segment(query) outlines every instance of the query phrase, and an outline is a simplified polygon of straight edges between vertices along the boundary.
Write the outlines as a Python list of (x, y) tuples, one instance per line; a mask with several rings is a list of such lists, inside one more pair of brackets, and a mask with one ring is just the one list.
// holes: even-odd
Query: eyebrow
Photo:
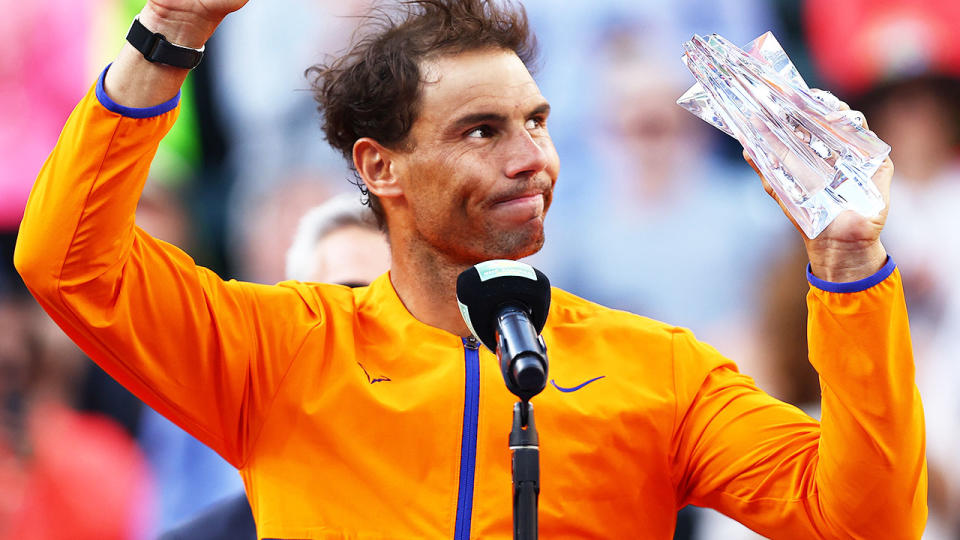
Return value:
[[(480, 113), (472, 113), (462, 116), (452, 123), (452, 128), (457, 129), (464, 128), (473, 124), (492, 123), (504, 123), (508, 120), (505, 115), (498, 113), (482, 112)], [(549, 114), (551, 108), (549, 103), (543, 102), (528, 113), (527, 117)]]
[(544, 102), (532, 110), (528, 116), (548, 115), (551, 110), (550, 103)]

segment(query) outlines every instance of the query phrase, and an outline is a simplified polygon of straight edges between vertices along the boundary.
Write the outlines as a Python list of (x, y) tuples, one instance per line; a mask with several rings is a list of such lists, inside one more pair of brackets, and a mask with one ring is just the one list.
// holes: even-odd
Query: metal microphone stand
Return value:
[(513, 425), (509, 438), (509, 446), (512, 453), (514, 540), (536, 540), (538, 536), (538, 498), (540, 489), (539, 484), (539, 457), (538, 436), (535, 423), (532, 404), (525, 399), (514, 404), (513, 417)]

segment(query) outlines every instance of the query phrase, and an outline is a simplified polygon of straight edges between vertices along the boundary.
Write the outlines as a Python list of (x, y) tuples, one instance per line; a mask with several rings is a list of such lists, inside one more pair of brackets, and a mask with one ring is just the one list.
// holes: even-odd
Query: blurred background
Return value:
[[(548, 246), (531, 260), (559, 286), (601, 303), (687, 327), (733, 359), (769, 393), (818, 415), (819, 383), (805, 356), (805, 260), (800, 239), (741, 158), (738, 144), (674, 104), (694, 80), (680, 62), (681, 44), (693, 34), (718, 33), (741, 45), (771, 29), (810, 86), (827, 89), (866, 114), (871, 128), (892, 147), (896, 170), (891, 211), (883, 241), (904, 274), (921, 392), (927, 417), (931, 515), (925, 539), (960, 539), (960, 246), (954, 237), (960, 229), (960, 39), (960, 4), (952, 0), (716, 0), (710, 3), (691, 0), (527, 0), (525, 4), (542, 48), (535, 76), (554, 107), (549, 126), (563, 163), (554, 204), (547, 222)], [(0, 207), (0, 538), (152, 538), (243, 487), (237, 474), (216, 456), (148, 409), (94, 366), (38, 309), (12, 269), (13, 245), (29, 189), (70, 111), (121, 47), (126, 30), (144, 0), (0, 1)], [(368, 0), (256, 0), (226, 21), (207, 45), (207, 56), (184, 88), (180, 120), (162, 145), (138, 211), (139, 226), (179, 246), (223, 277), (271, 283), (284, 279), (285, 254), (301, 214), (332, 196), (355, 189), (345, 164), (323, 141), (304, 69), (345, 48)], [(735, 539), (758, 537), (714, 512), (690, 508), (681, 510), (676, 538)]]

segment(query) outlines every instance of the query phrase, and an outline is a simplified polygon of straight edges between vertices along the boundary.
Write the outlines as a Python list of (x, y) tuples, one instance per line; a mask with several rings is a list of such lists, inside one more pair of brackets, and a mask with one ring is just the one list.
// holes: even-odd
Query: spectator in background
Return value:
[(337, 169), (327, 168), (310, 171), (306, 169), (285, 171), (271, 183), (258, 186), (256, 196), (244, 201), (239, 200), (240, 192), (233, 192), (230, 210), (231, 230), (231, 243), (229, 252), (233, 255), (236, 273), (238, 278), (259, 283), (272, 284), (285, 279), (284, 266), (286, 246), (284, 242), (277, 242), (277, 238), (292, 238), (298, 226), (298, 221), (306, 212), (328, 199), (335, 193), (349, 187), (344, 180), (347, 174), (342, 167)]
[[(646, 51), (668, 67), (673, 75), (684, 68), (680, 62), (682, 43), (694, 33), (705, 34), (717, 32), (737, 43), (747, 43), (766, 30), (777, 30), (778, 24), (771, 17), (771, 3), (760, 0), (721, 0), (710, 2), (698, 0), (677, 0), (669, 2), (658, 0), (565, 0), (562, 4), (552, 0), (527, 0), (523, 3), (537, 32), (538, 43), (544, 53), (536, 72), (536, 78), (545, 95), (552, 102), (551, 125), (552, 136), (564, 160), (562, 176), (575, 181), (558, 183), (558, 188), (575, 195), (581, 193), (574, 184), (579, 184), (584, 190), (591, 191), (593, 186), (584, 180), (591, 177), (588, 164), (581, 168), (578, 162), (586, 152), (584, 146), (584, 127), (595, 122), (596, 107), (584, 105), (603, 102), (608, 99), (607, 87), (595, 84), (598, 68), (596, 54), (606, 40), (605, 35), (617, 28), (630, 29), (647, 44)], [(693, 83), (693, 78), (684, 71), (683, 75), (686, 87)], [(740, 161), (739, 149), (733, 158)]]
[(871, 115), (873, 130), (894, 149), (892, 158), (898, 159), (895, 192), (898, 197), (898, 216), (892, 220), (890, 229), (885, 231), (885, 241), (893, 248), (910, 255), (910, 264), (903, 269), (912, 327), (916, 337), (915, 349), (919, 358), (924, 357), (929, 340), (940, 328), (950, 295), (945, 293), (957, 287), (956, 275), (960, 268), (960, 249), (943, 250), (941, 246), (955, 244), (952, 240), (960, 226), (960, 216), (955, 209), (960, 196), (960, 155), (957, 151), (960, 140), (960, 80), (931, 74), (922, 74), (888, 81), (877, 86), (858, 98), (865, 114)]
[(871, 120), (871, 128), (894, 149), (891, 155), (897, 165), (891, 190), (897, 207), (883, 234), (883, 242), (900, 257), (917, 365), (917, 381), (925, 406), (930, 487), (930, 513), (925, 540), (955, 539), (960, 537), (960, 405), (956, 390), (960, 382), (956, 359), (960, 356), (960, 289), (956, 277), (960, 270), (960, 248), (955, 239), (960, 222), (956, 206), (960, 196), (960, 44), (955, 37), (960, 24), (960, 3), (950, 0), (927, 0), (919, 3), (905, 0), (851, 0), (840, 10), (829, 0), (807, 0), (805, 9), (808, 37), (816, 64), (829, 84), (850, 101), (858, 104)]
[(0, 487), (0, 539), (52, 540), (66, 538), (81, 540), (105, 539), (112, 540), (145, 539), (149, 520), (149, 476), (145, 460), (132, 439), (114, 422), (102, 416), (80, 413), (74, 407), (79, 389), (77, 382), (87, 360), (82, 353), (34, 303), (16, 301), (0, 294)]
[[(389, 268), (390, 256), (386, 240), (369, 208), (361, 204), (355, 192), (337, 196), (314, 208), (301, 218), (292, 244), (286, 254), (286, 278), (301, 281), (336, 283), (355, 287), (365, 286)], [(245, 493), (239, 493), (228, 497), (186, 523), (162, 535), (161, 540), (186, 540), (200, 538), (207, 540), (253, 540), (257, 538), (253, 517)]]
[(306, 213), (301, 219), (286, 257), (286, 279), (314, 282), (335, 283), (353, 287), (365, 286), (390, 268), (390, 256), (386, 240), (369, 208), (361, 204), (355, 192), (337, 196)]

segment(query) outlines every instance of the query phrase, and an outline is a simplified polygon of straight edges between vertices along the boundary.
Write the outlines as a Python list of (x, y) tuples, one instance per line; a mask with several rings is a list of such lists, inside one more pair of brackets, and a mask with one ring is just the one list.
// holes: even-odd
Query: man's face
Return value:
[(420, 114), (410, 132), (413, 150), (401, 156), (401, 183), (416, 237), (454, 261), (469, 264), (493, 258), (520, 258), (536, 252), (543, 245), (543, 221), (550, 202), (559, 167), (559, 159), (546, 128), (549, 106), (524, 65), (512, 51), (483, 50), (431, 59), (421, 66), (424, 79)]

